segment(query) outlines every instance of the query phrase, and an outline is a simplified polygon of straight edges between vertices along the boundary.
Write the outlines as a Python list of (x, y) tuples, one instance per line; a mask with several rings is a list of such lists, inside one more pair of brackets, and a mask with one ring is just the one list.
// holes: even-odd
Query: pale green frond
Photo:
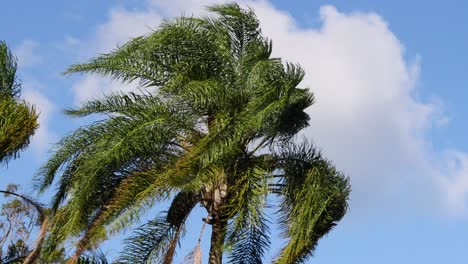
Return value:
[(215, 13), (217, 13), (220, 17), (214, 21), (216, 21), (216, 27), (222, 27), (229, 35), (229, 39), (231, 47), (231, 53), (236, 57), (241, 57), (246, 51), (250, 43), (251, 42), (257, 40), (260, 36), (259, 22), (252, 10), (245, 10), (241, 8), (236, 4), (225, 4), (223, 5), (213, 5), (207, 9)]

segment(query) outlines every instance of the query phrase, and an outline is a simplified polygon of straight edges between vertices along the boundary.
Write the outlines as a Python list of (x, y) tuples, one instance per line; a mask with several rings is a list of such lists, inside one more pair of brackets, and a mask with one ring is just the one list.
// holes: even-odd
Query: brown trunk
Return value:
[(38, 238), (37, 238), (35, 243), (35, 247), (29, 254), (24, 261), (23, 264), (32, 264), (36, 263), (37, 258), (40, 256), (40, 251), (41, 253), (43, 243), (45, 239), (45, 237), (47, 233), (49, 220), (46, 217), (43, 222), (40, 231)]
[(163, 264), (169, 264), (173, 263), (173, 259), (175, 252), (181, 229), (181, 227), (178, 227), (176, 230), (175, 236), (174, 237), (170, 243), (170, 244), (165, 256), (164, 257)]
[(74, 264), (78, 263), (78, 261), (81, 255), (84, 253), (85, 249), (83, 248), (78, 247), (75, 252), (73, 256), (65, 263), (70, 264)]
[(212, 219), (212, 225), (211, 244), (208, 263), (211, 264), (222, 264), (223, 247), (224, 245), (226, 222), (218, 217), (216, 217)]
[(227, 191), (227, 187), (226, 183), (222, 182), (216, 185), (210, 192), (209, 197), (209, 205), (207, 208), (209, 212), (211, 217), (210, 222), (212, 226), (211, 243), (209, 258), (208, 264), (222, 264), (222, 259), (225, 236), (227, 222), (224, 215), (223, 208), (226, 202)]

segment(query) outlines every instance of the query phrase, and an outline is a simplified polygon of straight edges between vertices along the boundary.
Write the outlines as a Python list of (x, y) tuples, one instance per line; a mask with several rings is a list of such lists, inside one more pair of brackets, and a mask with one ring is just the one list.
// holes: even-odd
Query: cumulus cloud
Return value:
[(106, 94), (114, 92), (125, 92), (136, 91), (138, 88), (138, 82), (126, 83), (125, 84), (117, 80), (112, 80), (112, 79), (96, 75), (89, 75), (80, 79), (74, 84), (72, 88), (75, 94), (74, 104), (79, 105), (90, 100), (96, 99), (101, 97)]
[[(316, 95), (317, 103), (307, 110), (311, 117), (311, 126), (302, 133), (311, 138), (338, 167), (351, 177), (353, 187), (352, 204), (353, 211), (378, 206), (388, 209), (393, 206), (399, 211), (402, 207), (424, 209), (428, 204), (459, 211), (466, 208), (466, 194), (468, 190), (468, 155), (458, 150), (457, 155), (448, 155), (434, 152), (427, 134), (430, 129), (445, 122), (447, 118), (441, 114), (441, 100), (425, 102), (418, 99), (418, 83), (420, 64), (418, 56), (406, 61), (404, 46), (390, 29), (384, 19), (376, 13), (368, 12), (342, 13), (332, 6), (323, 6), (319, 11), (321, 23), (318, 27), (299, 27), (293, 17), (264, 1), (244, 1), (243, 3), (253, 8), (260, 19), (264, 34), (273, 40), (273, 55), (302, 65), (307, 73), (302, 85), (311, 89)], [(135, 11), (115, 9), (110, 12), (109, 21), (96, 29), (95, 37), (91, 40), (94, 48), (91, 55), (109, 51), (133, 37), (149, 32), (151, 27), (156, 27), (165, 16), (200, 14), (205, 6), (218, 1), (199, 2), (189, 0), (157, 1), (149, 0), (145, 10)], [(111, 90), (122, 89), (123, 85), (95, 76), (88, 76), (78, 81), (74, 87), (77, 103)]]
[(158, 27), (162, 20), (162, 16), (154, 10), (150, 9), (149, 10), (140, 12), (136, 11), (130, 11), (120, 8), (115, 8), (110, 11), (108, 22), (99, 26), (96, 31), (95, 37), (92, 41), (95, 48), (92, 52), (93, 57), (96, 53), (106, 53), (114, 49), (118, 46), (130, 40), (135, 37), (146, 34), (153, 29)]
[[(82, 43), (85, 48), (79, 55), (80, 61), (84, 61), (98, 54), (107, 53), (135, 37), (146, 34), (155, 28), (157, 28), (162, 21), (162, 17), (155, 9), (149, 9), (145, 11), (130, 11), (120, 8), (113, 8), (109, 14), (109, 20), (105, 23), (98, 26), (95, 33), (92, 38)], [(93, 99), (113, 91), (128, 91), (135, 90), (137, 83), (125, 84), (95, 75), (88, 75), (79, 79), (73, 86), (75, 104), (79, 104), (91, 99)]]
[(18, 65), (23, 68), (38, 64), (42, 62), (43, 61), (43, 57), (39, 55), (38, 54), (36, 50), (39, 45), (37, 42), (30, 40), (24, 40), (20, 45), (20, 46), (15, 49), (14, 52), (18, 59)]
[(353, 188), (351, 207), (356, 211), (380, 208), (400, 210), (404, 209), (425, 211), (444, 210), (448, 209), (452, 212), (465, 212), (467, 207), (468, 177), (468, 154), (455, 150), (456, 155), (435, 152), (427, 135), (430, 129), (446, 123), (448, 118), (441, 113), (443, 102), (439, 99), (424, 102), (418, 99), (418, 82), (421, 59), (417, 56), (407, 62), (403, 45), (389, 28), (385, 20), (377, 14), (370, 12), (341, 13), (334, 6), (323, 6), (320, 10), (321, 27), (315, 28), (299, 28), (293, 18), (286, 13), (276, 9), (266, 2), (251, 3), (261, 21), (263, 33), (274, 41), (273, 55), (301, 64), (307, 73), (302, 85), (310, 88), (316, 95), (317, 103), (308, 110), (312, 125), (303, 132), (307, 137), (312, 139), (335, 164), (351, 177)]

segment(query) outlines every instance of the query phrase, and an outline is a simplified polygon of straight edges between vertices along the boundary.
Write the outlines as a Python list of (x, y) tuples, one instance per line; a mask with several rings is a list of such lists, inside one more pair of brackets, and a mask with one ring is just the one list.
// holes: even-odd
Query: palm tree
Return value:
[(189, 214), (198, 203), (208, 211), (205, 222), (212, 226), (209, 263), (222, 264), (224, 250), (229, 247), (231, 263), (260, 263), (270, 243), (268, 221), (264, 211), (269, 195), (279, 196), (278, 215), (288, 242), (276, 258), (274, 263), (300, 263), (310, 257), (319, 239), (331, 230), (346, 213), (350, 182), (307, 141), (295, 144), (295, 135), (308, 124), (309, 116), (303, 111), (313, 103), (313, 96), (308, 89), (296, 88), (305, 74), (300, 67), (271, 57), (272, 45), (261, 33), (254, 11), (242, 9), (236, 4), (209, 7), (216, 16), (199, 18), (183, 17), (164, 23), (149, 35), (136, 38), (113, 51), (85, 63), (71, 66), (65, 73), (97, 73), (127, 82), (139, 81), (141, 89), (130, 94), (116, 93), (86, 103), (80, 108), (65, 111), (71, 116), (80, 117), (97, 114), (101, 120), (80, 128), (62, 139), (58, 144), (53, 155), (40, 171), (38, 188), (43, 191), (57, 181), (57, 190), (52, 202), (53, 222), (44, 250), (45, 254), (70, 238), (76, 239), (76, 250), (68, 263), (76, 263), (83, 252), (94, 248), (110, 234), (135, 223), (144, 212), (166, 201), (171, 201), (169, 208), (137, 230), (127, 241), (127, 246), (117, 263), (171, 263)]
[(17, 63), (16, 59), (12, 54), (4, 41), (0, 41), (0, 163), (8, 162), (11, 159), (17, 157), (20, 151), (27, 147), (31, 137), (38, 126), (36, 114), (34, 108), (25, 102), (19, 99), (21, 86), (16, 77)]

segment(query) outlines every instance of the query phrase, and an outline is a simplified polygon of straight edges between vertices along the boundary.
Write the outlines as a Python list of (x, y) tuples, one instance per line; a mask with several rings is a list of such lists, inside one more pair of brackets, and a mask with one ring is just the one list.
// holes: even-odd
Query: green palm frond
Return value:
[(233, 196), (228, 203), (228, 208), (234, 215), (229, 217), (233, 220), (227, 235), (227, 243), (232, 245), (231, 252), (229, 257), (230, 263), (241, 264), (253, 264), (262, 263), (263, 256), (270, 245), (268, 222), (263, 210), (266, 206), (266, 202), (268, 191), (268, 181), (272, 173), (258, 167), (253, 167), (238, 181), (238, 188), (233, 189)]
[(133, 236), (129, 238), (125, 241), (126, 246), (124, 249), (122, 254), (117, 261), (117, 263), (163, 263), (163, 257), (176, 233), (175, 227), (166, 221), (166, 217), (162, 216), (151, 221), (140, 227), (135, 231)]

